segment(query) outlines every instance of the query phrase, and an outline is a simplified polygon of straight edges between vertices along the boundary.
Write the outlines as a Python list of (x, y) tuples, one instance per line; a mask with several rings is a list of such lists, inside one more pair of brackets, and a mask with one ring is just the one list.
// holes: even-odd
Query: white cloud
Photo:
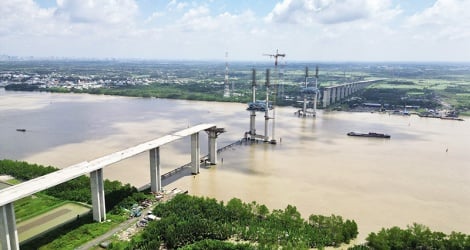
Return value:
[(149, 23), (161, 17), (165, 16), (165, 13), (163, 12), (159, 12), (157, 11), (153, 13), (145, 20), (145, 23)]
[(450, 40), (457, 39), (470, 38), (470, 12), (468, 11), (470, 8), (470, 1), (466, 0), (437, 0), (433, 6), (408, 18), (406, 24), (406, 28), (410, 29), (413, 33), (413, 37), (419, 39), (433, 40), (438, 39)]
[(10, 0), (0, 2), (0, 34), (4, 36), (20, 35), (25, 34), (45, 33), (54, 26), (54, 24), (51, 19), (53, 9), (41, 9), (33, 0)]
[[(349, 60), (353, 61), (374, 60), (466, 60), (470, 57), (470, 11), (470, 0), (437, 0), (433, 6), (407, 17), (398, 5), (393, 5), (390, 0), (283, 0), (276, 5), (265, 8), (272, 13), (263, 16), (248, 9), (233, 11), (226, 5), (208, 0), (204, 3), (172, 0), (161, 4), (143, 4), (136, 0), (57, 0), (57, 6), (50, 8), (42, 8), (32, 0), (0, 0), (0, 54), (48, 56), (111, 57), (134, 57), (180, 59), (222, 59), (227, 48), (231, 57), (243, 60), (264, 60), (261, 54), (279, 50), (287, 54), (286, 60)], [(148, 7), (154, 7), (155, 13), (139, 10), (137, 4)], [(137, 16), (144, 13), (149, 16)]]
[(133, 19), (137, 12), (138, 7), (134, 0), (57, 0), (57, 7), (55, 14), (68, 20), (73, 23), (102, 23), (115, 24), (127, 22)]
[(169, 11), (173, 11), (175, 9), (179, 11), (184, 9), (185, 8), (189, 5), (187, 2), (179, 2), (176, 0), (172, 0), (167, 4), (167, 8)]
[(282, 2), (277, 4), (271, 12), (266, 16), (265, 20), (268, 22), (303, 24), (317, 23), (322, 24), (333, 24), (349, 22), (359, 20), (375, 18), (388, 19), (396, 15), (400, 12), (398, 9), (390, 9), (391, 5), (391, 0), (285, 0)]
[(255, 17), (252, 11), (246, 11), (238, 15), (227, 12), (222, 13), (214, 16), (210, 14), (210, 9), (205, 6), (198, 6), (187, 11), (183, 15), (177, 22), (177, 26), (172, 26), (171, 29), (175, 28), (179, 31), (190, 32), (212, 31), (213, 32), (228, 32), (226, 31), (236, 32), (243, 28), (246, 28), (247, 24), (255, 22)]
[(182, 2), (184, 3), (178, 3), (176, 6), (176, 8), (177, 10), (181, 10), (187, 7), (188, 5), (189, 4)]

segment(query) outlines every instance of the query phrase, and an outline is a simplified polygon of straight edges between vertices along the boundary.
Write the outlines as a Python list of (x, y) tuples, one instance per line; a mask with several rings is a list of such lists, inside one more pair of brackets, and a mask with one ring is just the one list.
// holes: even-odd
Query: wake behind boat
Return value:
[(360, 133), (354, 132), (350, 132), (346, 134), (349, 136), (367, 137), (382, 138), (391, 138), (391, 136), (387, 134), (371, 132), (367, 133)]

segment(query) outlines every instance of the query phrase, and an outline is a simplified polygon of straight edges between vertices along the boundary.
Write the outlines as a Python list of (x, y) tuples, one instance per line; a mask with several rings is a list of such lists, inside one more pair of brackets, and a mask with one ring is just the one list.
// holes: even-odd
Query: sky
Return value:
[(179, 60), (224, 60), (227, 51), (227, 60), (248, 61), (270, 60), (264, 54), (283, 53), (286, 61), (310, 61), (359, 62), (363, 61), (470, 62), (470, 0), (190, 0), (33, 0), (0, 0), (0, 55), (69, 58)]

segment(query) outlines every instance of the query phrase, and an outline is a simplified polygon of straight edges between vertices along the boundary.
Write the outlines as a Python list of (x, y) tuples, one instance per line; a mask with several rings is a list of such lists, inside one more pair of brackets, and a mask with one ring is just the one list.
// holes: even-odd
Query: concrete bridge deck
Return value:
[(0, 206), (10, 203), (38, 192), (49, 188), (73, 179), (85, 174), (92, 172), (112, 164), (141, 153), (164, 145), (201, 131), (215, 127), (215, 124), (203, 124), (188, 128), (169, 135), (134, 146), (99, 158), (91, 161), (87, 161), (76, 164), (37, 178), (10, 187), (0, 190)]
[(217, 128), (215, 124), (201, 124), (175, 132), (170, 134), (96, 159), (91, 161), (85, 161), (37, 178), (0, 190), (0, 239), (1, 245), (3, 250), (19, 249), (19, 245), (15, 217), (13, 202), (20, 199), (86, 174), (90, 174), (93, 211), (93, 218), (97, 221), (101, 221), (105, 219), (106, 215), (104, 199), (103, 168), (117, 162), (144, 152), (149, 150), (151, 189), (153, 191), (160, 191), (162, 178), (160, 172), (160, 146), (170, 143), (183, 138), (187, 136), (191, 136), (191, 168), (192, 174), (199, 174), (200, 158), (199, 132), (204, 131), (208, 132), (209, 144), (209, 161), (213, 164), (217, 164), (217, 146), (216, 137), (225, 130)]

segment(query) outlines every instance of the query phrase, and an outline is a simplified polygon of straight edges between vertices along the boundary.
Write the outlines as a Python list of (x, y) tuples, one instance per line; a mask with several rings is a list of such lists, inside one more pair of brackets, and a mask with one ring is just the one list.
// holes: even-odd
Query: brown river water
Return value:
[[(279, 145), (261, 144), (233, 146), (219, 155), (219, 165), (201, 169), (200, 175), (184, 177), (164, 187), (170, 189), (177, 187), (195, 195), (212, 197), (226, 201), (235, 196), (247, 202), (256, 201), (273, 209), (283, 209), (289, 204), (295, 205), (305, 218), (313, 214), (335, 214), (357, 221), (359, 228), (361, 241), (371, 232), (386, 227), (397, 226), (404, 227), (415, 222), (424, 224), (435, 230), (446, 232), (459, 231), (470, 234), (470, 119), (462, 122), (410, 116), (402, 116), (374, 113), (320, 112), (316, 118), (299, 118), (294, 115), (295, 108), (276, 108), (276, 135)], [(243, 104), (65, 94), (6, 92), (0, 88), (0, 158), (16, 159), (63, 168), (82, 161), (91, 160), (199, 123), (213, 123), (228, 130), (217, 140), (221, 147), (242, 138), (249, 125), (249, 114)], [(149, 182), (148, 154), (142, 154), (104, 169), (106, 178), (119, 180), (139, 187)], [(163, 174), (190, 161), (189, 138), (162, 147), (161, 151)], [(351, 131), (364, 132), (383, 132), (392, 135), (391, 139), (347, 137), (346, 133)], [(263, 133), (263, 113), (257, 116), (257, 133)], [(207, 136), (201, 132), (202, 154), (206, 154)], [(25, 128), (27, 132), (17, 132), (16, 128)]]

